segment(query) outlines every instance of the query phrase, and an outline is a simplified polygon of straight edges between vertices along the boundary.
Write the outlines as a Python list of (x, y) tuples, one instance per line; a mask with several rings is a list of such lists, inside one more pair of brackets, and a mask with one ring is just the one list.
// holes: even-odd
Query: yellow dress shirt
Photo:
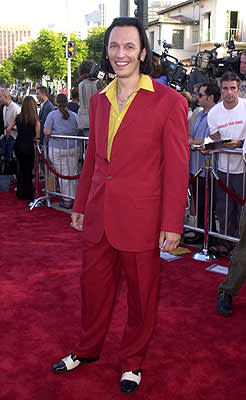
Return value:
[(110, 159), (111, 151), (114, 138), (123, 119), (126, 113), (137, 93), (141, 89), (142, 89), (154, 92), (154, 90), (151, 78), (147, 75), (141, 74), (140, 80), (137, 88), (128, 99), (121, 111), (119, 109), (116, 96), (117, 85), (118, 83), (118, 78), (116, 78), (106, 87), (99, 94), (104, 94), (105, 93), (111, 104), (109, 120), (108, 142), (107, 151), (107, 156), (108, 162)]

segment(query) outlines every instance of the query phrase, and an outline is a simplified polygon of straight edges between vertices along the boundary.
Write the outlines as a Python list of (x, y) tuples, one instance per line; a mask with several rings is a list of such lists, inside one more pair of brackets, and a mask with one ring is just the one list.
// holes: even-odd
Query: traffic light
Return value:
[(140, 19), (144, 26), (144, 30), (148, 28), (148, 0), (134, 0), (134, 2), (137, 6), (136, 10), (135, 8), (134, 14), (136, 18)]
[(66, 44), (66, 57), (67, 59), (74, 58), (75, 58), (75, 51), (76, 53), (75, 49), (76, 45), (75, 46), (75, 41), (68, 41)]

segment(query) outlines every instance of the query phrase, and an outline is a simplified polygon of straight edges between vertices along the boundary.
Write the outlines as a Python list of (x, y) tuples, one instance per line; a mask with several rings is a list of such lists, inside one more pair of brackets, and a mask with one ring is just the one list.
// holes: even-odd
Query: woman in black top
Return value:
[(17, 161), (17, 190), (16, 194), (19, 199), (33, 201), (32, 169), (33, 170), (35, 156), (34, 145), (34, 140), (40, 139), (40, 123), (38, 118), (37, 107), (36, 103), (32, 96), (26, 96), (23, 101), (20, 114), (15, 117), (8, 128), (10, 131), (15, 124), (17, 128), (17, 137), (15, 142), (14, 149)]

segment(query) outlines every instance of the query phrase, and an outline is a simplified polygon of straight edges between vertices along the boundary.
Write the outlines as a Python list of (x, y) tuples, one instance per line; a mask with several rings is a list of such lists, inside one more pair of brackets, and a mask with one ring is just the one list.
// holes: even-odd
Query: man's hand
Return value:
[(83, 226), (84, 214), (76, 213), (78, 212), (73, 212), (71, 217), (72, 219), (72, 224), (75, 229), (79, 231), (83, 231)]
[(232, 149), (239, 148), (241, 144), (241, 140), (232, 140), (229, 142), (224, 144), (224, 147), (230, 149)]
[[(160, 231), (159, 246), (162, 252), (171, 251), (175, 249), (179, 245), (181, 234), (179, 233), (172, 232), (168, 232)], [(164, 242), (166, 240), (165, 244), (164, 246)]]
[(11, 129), (8, 127), (6, 130), (6, 139), (8, 139), (10, 135)]

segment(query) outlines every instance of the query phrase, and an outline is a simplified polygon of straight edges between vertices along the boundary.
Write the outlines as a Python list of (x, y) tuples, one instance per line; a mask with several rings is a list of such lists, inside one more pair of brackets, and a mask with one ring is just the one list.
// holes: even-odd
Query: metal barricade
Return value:
[[(37, 161), (36, 174), (38, 178), (39, 163), (41, 159), (44, 164), (44, 195), (39, 196), (37, 187), (39, 183), (39, 179), (37, 179), (36, 186), (36, 197), (30, 208), (31, 211), (38, 203), (46, 201), (48, 207), (51, 207), (50, 200), (53, 197), (59, 197), (74, 200), (79, 176), (82, 168), (88, 141), (88, 137), (63, 135), (49, 135), (44, 138), (43, 148), (37, 147)], [(51, 180), (53, 176), (54, 187), (52, 188), (50, 184)], [(58, 186), (56, 184), (58, 178)]]
[[(212, 156), (211, 161), (208, 166), (203, 167), (202, 170), (208, 169), (209, 177), (210, 175), (209, 198), (209, 202), (208, 206), (209, 210), (208, 227), (208, 236), (212, 236), (220, 239), (224, 239), (235, 243), (239, 241), (239, 237), (233, 237), (228, 234), (228, 201), (230, 193), (228, 194), (226, 191), (225, 202), (225, 233), (220, 233), (212, 229), (212, 216), (214, 211), (216, 212), (216, 203), (215, 206), (215, 211), (214, 208), (214, 188), (218, 181), (217, 167), (217, 163), (218, 153), (226, 154), (227, 158), (227, 167), (225, 187), (226, 185), (228, 188), (229, 180), (229, 166), (230, 158), (232, 154), (237, 154), (242, 157), (242, 149), (229, 150), (231, 149), (221, 149), (216, 151), (211, 152)], [(194, 227), (185, 223), (184, 228), (200, 233), (204, 233), (205, 229), (198, 227), (198, 208), (199, 196), (202, 196), (206, 194), (199, 193), (199, 188), (197, 183), (196, 188), (196, 199), (195, 208), (196, 212), (195, 217), (196, 222)], [(241, 200), (245, 199), (246, 189), (246, 165), (244, 165), (242, 199), (239, 194), (235, 194), (236, 200)], [(197, 151), (197, 170), (199, 175), (198, 159), (199, 161), (199, 151)], [(199, 179), (199, 176), (196, 178)], [(204, 247), (206, 248), (206, 244)]]

